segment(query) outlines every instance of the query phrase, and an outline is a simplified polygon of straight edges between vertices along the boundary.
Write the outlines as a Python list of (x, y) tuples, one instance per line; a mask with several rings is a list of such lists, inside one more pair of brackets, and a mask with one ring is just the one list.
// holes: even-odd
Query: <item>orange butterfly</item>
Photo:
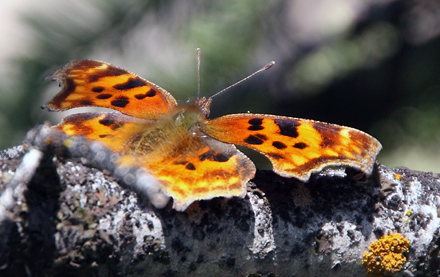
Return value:
[(251, 148), (263, 154), (272, 162), (274, 172), (285, 177), (293, 177), (306, 182), (312, 173), (328, 166), (349, 166), (370, 174), (381, 145), (376, 139), (361, 131), (351, 128), (311, 120), (263, 114), (232, 114), (213, 119), (207, 119), (212, 99), (203, 97), (192, 103), (179, 106), (172, 95), (160, 87), (127, 71), (107, 63), (90, 60), (81, 60), (71, 62), (51, 76), (53, 80), (58, 80), (63, 88), (50, 102), (43, 107), (51, 111), (61, 111), (84, 106), (92, 106), (110, 108), (120, 112), (102, 113), (82, 113), (69, 116), (55, 127), (70, 136), (83, 136), (91, 140), (99, 141), (114, 152), (120, 155), (118, 163), (125, 166), (143, 168), (158, 180), (163, 191), (174, 199), (173, 207), (180, 211), (185, 210), (194, 201), (219, 197), (245, 196), (246, 191), (246, 183), (255, 176), (256, 168), (252, 161), (237, 149), (234, 144)]

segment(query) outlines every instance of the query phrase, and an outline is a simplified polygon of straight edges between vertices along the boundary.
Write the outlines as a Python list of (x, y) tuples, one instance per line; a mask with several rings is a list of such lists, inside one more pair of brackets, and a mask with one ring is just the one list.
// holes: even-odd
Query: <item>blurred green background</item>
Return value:
[(45, 81), (45, 77), (71, 60), (89, 58), (108, 62), (136, 73), (170, 91), (180, 103), (195, 98), (197, 89), (196, 48), (202, 48), (201, 85), (202, 95), (209, 96), (274, 60), (278, 63), (275, 67), (215, 99), (210, 117), (239, 112), (267, 113), (313, 119), (350, 126), (366, 131), (380, 140), (384, 147), (377, 160), (391, 167), (401, 166), (428, 171), (440, 171), (440, 1), (344, 0), (318, 0), (284, 1), (279, 0), (205, 1), (87, 0), (67, 1), (45, 0), (3, 0), (0, 4), (1, 27), (0, 32), (0, 150), (20, 143), (29, 129), (48, 120), (55, 124), (68, 113), (50, 113), (39, 108), (59, 90), (57, 84)]

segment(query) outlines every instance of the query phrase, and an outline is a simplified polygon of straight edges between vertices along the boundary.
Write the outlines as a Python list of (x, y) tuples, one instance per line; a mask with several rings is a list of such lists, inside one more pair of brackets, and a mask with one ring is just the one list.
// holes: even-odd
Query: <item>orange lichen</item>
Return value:
[(399, 233), (395, 234), (391, 232), (390, 234), (375, 241), (369, 246), (369, 252), (364, 252), (362, 263), (367, 269), (367, 275), (372, 276), (391, 275), (401, 270), (407, 258), (402, 254), (409, 251), (409, 240), (404, 237)]
[(402, 180), (400, 179), (404, 176), (403, 175), (395, 173), (394, 174), (394, 178), (397, 180)]

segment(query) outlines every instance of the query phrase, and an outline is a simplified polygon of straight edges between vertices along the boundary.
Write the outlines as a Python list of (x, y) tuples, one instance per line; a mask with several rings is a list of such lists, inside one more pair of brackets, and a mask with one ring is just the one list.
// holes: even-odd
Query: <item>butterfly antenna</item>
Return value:
[(230, 89), (247, 80), (264, 71), (265, 71), (275, 65), (275, 61), (271, 61), (271, 62), (267, 64), (262, 68), (253, 73), (248, 76), (225, 88), (211, 96), (210, 99), (211, 99)]
[(197, 58), (197, 99), (200, 99), (200, 70), (201, 56), (201, 52), (200, 48), (197, 48), (196, 52)]

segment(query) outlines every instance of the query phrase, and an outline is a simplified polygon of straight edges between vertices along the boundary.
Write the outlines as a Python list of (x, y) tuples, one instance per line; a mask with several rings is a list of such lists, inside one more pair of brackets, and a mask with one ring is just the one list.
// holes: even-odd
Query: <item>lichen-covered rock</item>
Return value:
[(395, 234), (391, 232), (390, 234), (382, 237), (378, 240), (374, 241), (369, 247), (369, 252), (364, 252), (364, 256), (362, 263), (367, 269), (367, 276), (375, 276), (392, 275), (402, 270), (403, 266), (406, 261), (405, 253), (409, 251), (410, 241), (399, 233)]

